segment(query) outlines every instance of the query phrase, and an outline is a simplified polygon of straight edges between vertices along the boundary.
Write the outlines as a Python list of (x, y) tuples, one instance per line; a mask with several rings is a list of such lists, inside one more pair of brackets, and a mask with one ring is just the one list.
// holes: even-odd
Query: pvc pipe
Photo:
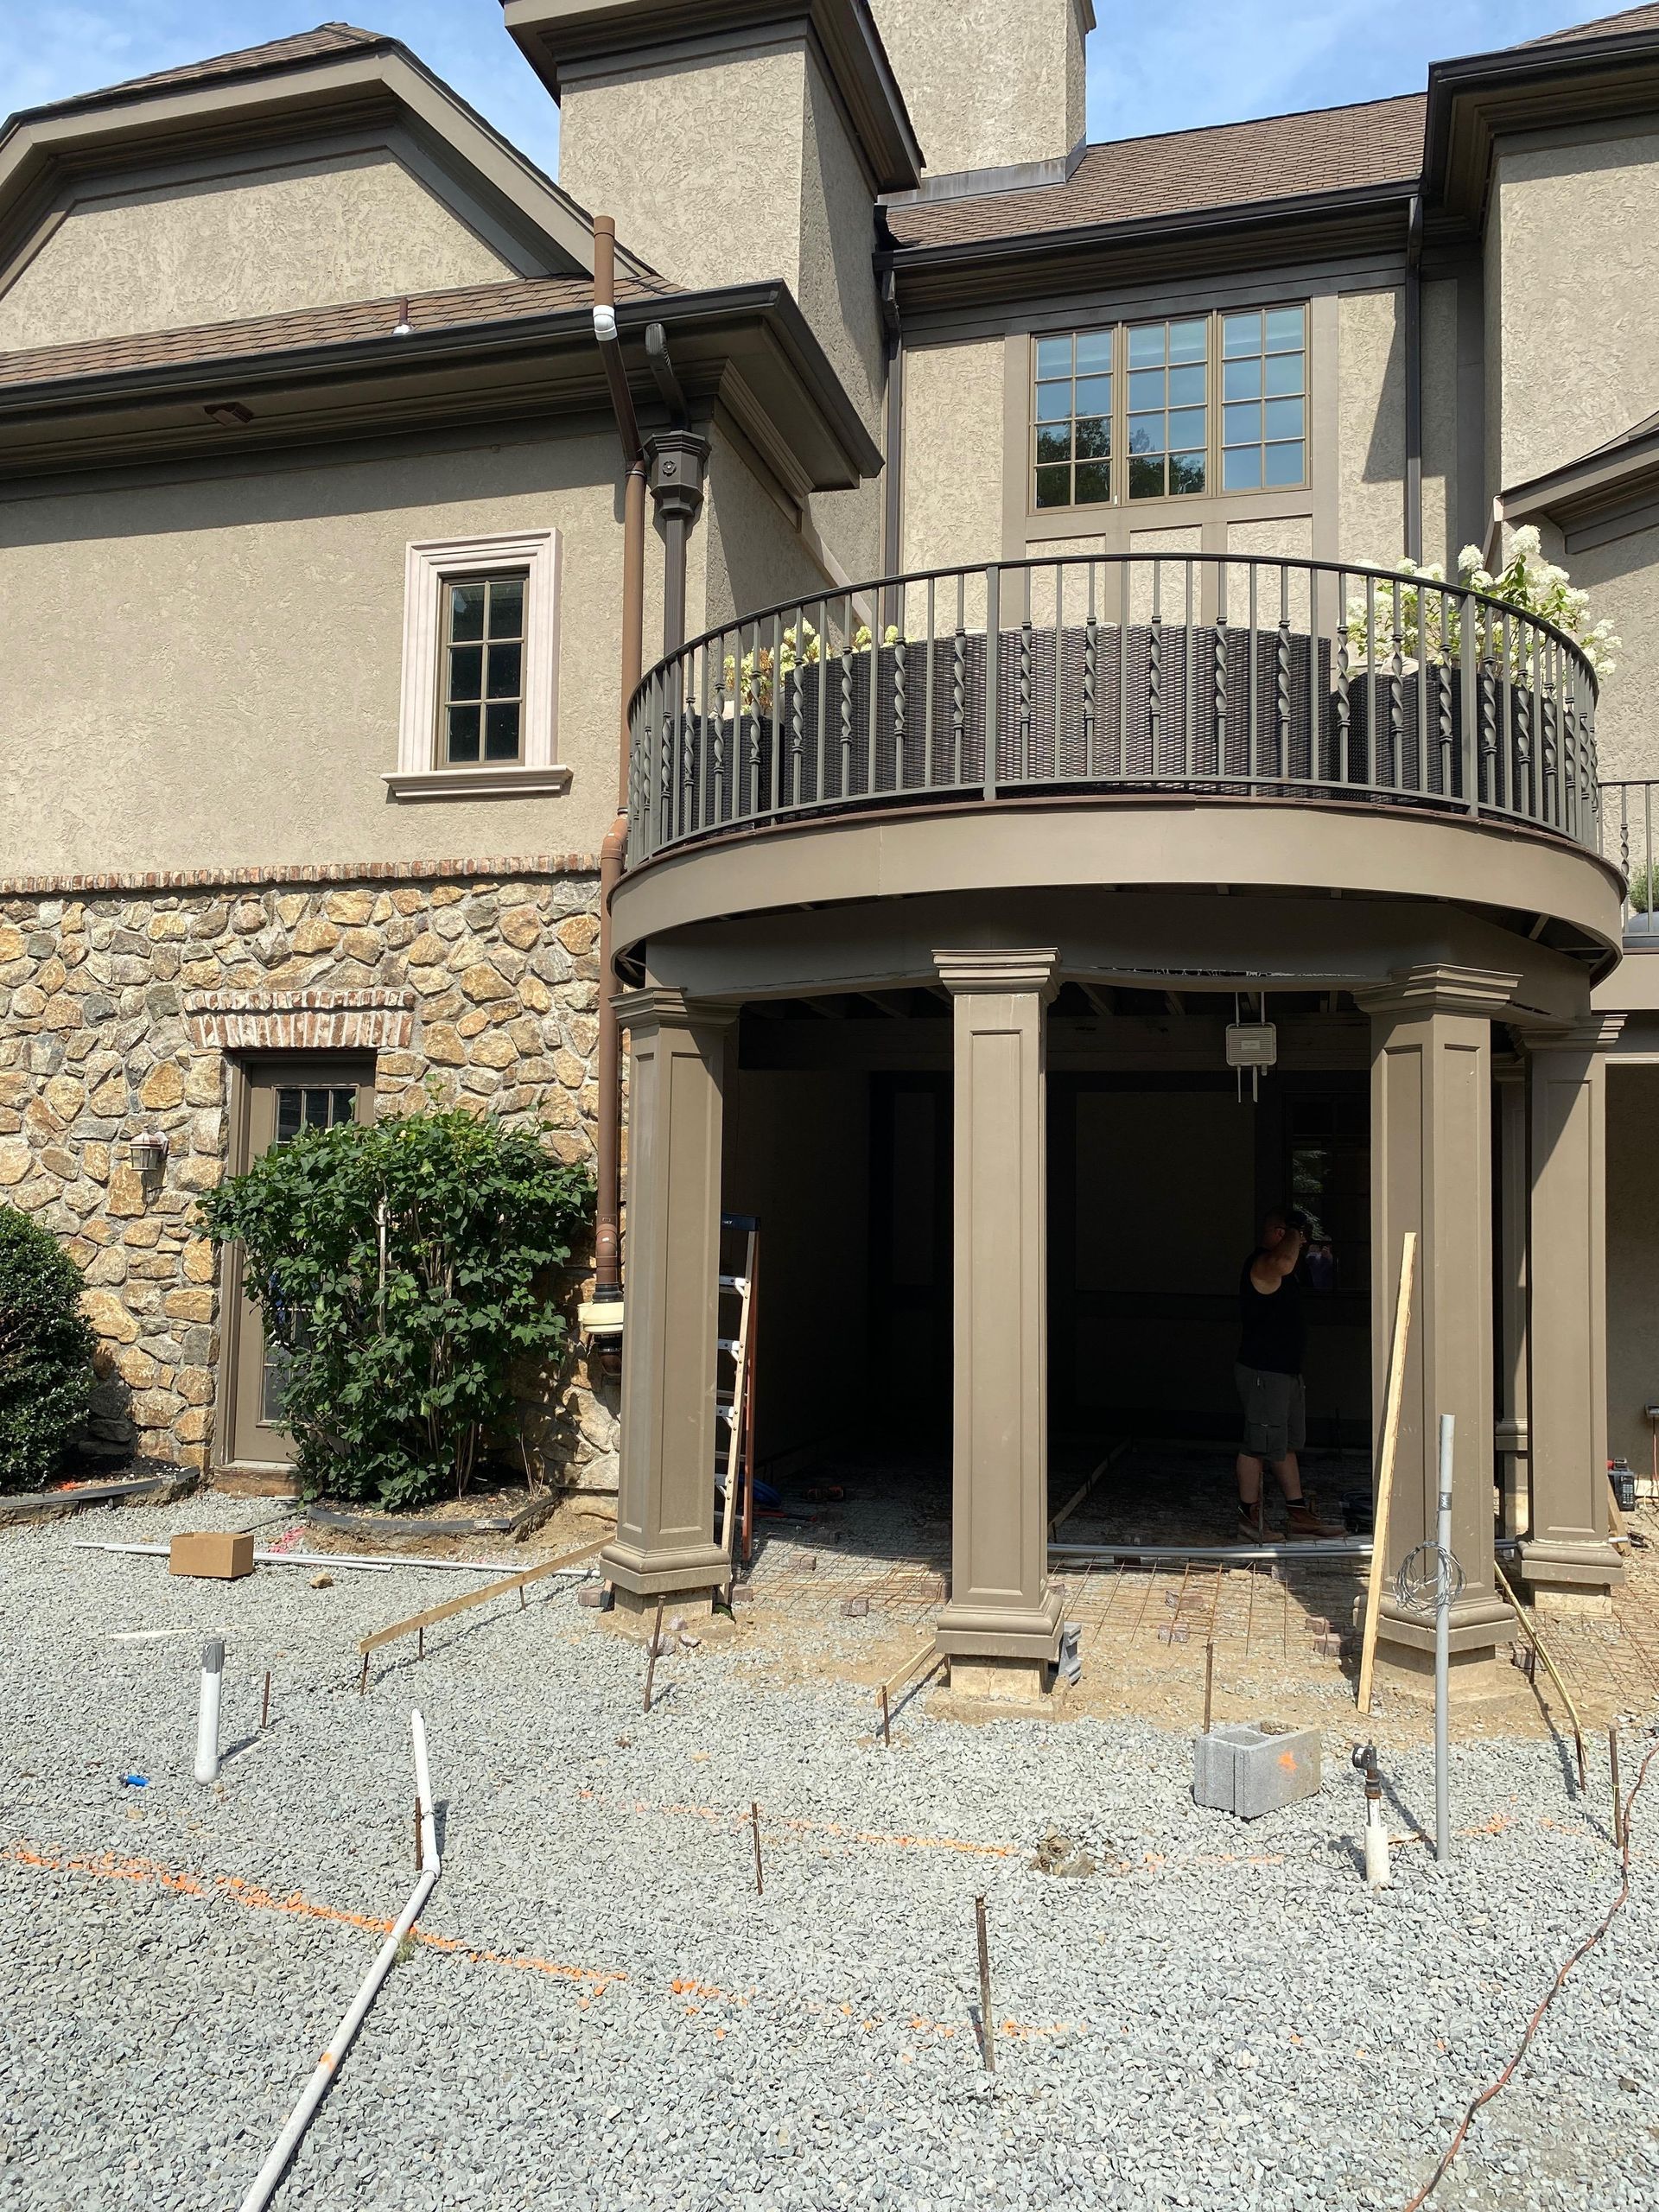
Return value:
[[(252, 1554), (256, 1563), (320, 1567), (382, 1573), (392, 1571), (389, 1563), (337, 1554), (257, 1551)], [(74, 1540), (71, 1548), (132, 1555), (168, 1557), (170, 1546), (160, 1543), (130, 1543)]]
[(1364, 1840), (1364, 1872), (1368, 1886), (1373, 1890), (1392, 1886), (1389, 1834), (1383, 1820), (1380, 1797), (1368, 1802)]
[(207, 1784), (216, 1781), (219, 1772), (219, 1738), (220, 1700), (225, 1651), (224, 1640), (215, 1637), (208, 1640), (203, 1649), (194, 1777), (200, 1783)]
[(392, 1927), (357, 1993), (330, 2037), (302, 2094), (238, 2209), (240, 2212), (260, 2212), (269, 2202), (277, 2183), (397, 1955), (397, 1950), (416, 1921), (441, 1873), (423, 1717), (417, 1708), (410, 1715), (418, 1801), (423, 1868), (410, 1899)]
[(1198, 1560), (1225, 1564), (1265, 1560), (1278, 1560), (1370, 1559), (1373, 1549), (1373, 1539), (1367, 1537), (1273, 1541), (1255, 1545), (1164, 1545), (1107, 1541), (1088, 1542), (1051, 1542), (1047, 1548), (1050, 1564), (1094, 1559)]
[(1450, 1610), (1449, 1564), (1452, 1532), (1452, 1491), (1455, 1416), (1443, 1413), (1440, 1421), (1440, 1482), (1438, 1504), (1437, 1541), (1440, 1555), (1437, 1569), (1434, 1674), (1435, 1714), (1434, 1727), (1436, 1832), (1436, 1859), (1441, 1864), (1449, 1859), (1452, 1847), (1449, 1803), (1449, 1651)]

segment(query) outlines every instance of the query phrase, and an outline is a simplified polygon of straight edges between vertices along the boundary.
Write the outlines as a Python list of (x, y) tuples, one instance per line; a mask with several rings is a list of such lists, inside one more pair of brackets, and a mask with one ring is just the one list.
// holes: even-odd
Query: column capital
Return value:
[(1034, 993), (1046, 1003), (1059, 990), (1058, 948), (936, 950), (932, 957), (942, 983), (953, 995)]
[(692, 998), (677, 987), (649, 986), (618, 995), (613, 1004), (619, 1028), (635, 1031), (658, 1029), (716, 1029), (729, 1027), (738, 1020), (737, 1007)]
[(1362, 1009), (1372, 1014), (1427, 1014), (1446, 1013), (1494, 1019), (1510, 1001), (1521, 980), (1519, 974), (1428, 962), (1392, 971), (1386, 982), (1356, 987), (1352, 995)]
[(1625, 1013), (1609, 1014), (1592, 1014), (1575, 1021), (1554, 1027), (1529, 1027), (1521, 1033), (1529, 1056), (1554, 1052), (1591, 1054), (1609, 1051), (1618, 1037), (1627, 1019)]

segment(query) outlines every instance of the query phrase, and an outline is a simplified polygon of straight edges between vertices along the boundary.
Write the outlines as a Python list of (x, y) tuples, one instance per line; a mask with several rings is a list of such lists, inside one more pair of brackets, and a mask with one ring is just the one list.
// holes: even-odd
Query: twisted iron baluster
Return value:
[(1214, 627), (1213, 649), (1213, 713), (1215, 740), (1215, 767), (1218, 776), (1224, 772), (1226, 766), (1226, 742), (1228, 712), (1228, 632), (1224, 612), (1218, 609)]
[(1455, 781), (1452, 753), (1453, 741), (1450, 671), (1443, 658), (1434, 668), (1435, 709), (1438, 734), (1437, 741), (1441, 759), (1441, 788), (1444, 795), (1452, 796)]
[(842, 777), (840, 795), (844, 798), (851, 795), (852, 785), (853, 710), (854, 702), (853, 653), (850, 637), (841, 655), (842, 683), (841, 724)]
[(1403, 686), (1402, 642), (1399, 625), (1399, 588), (1396, 582), (1392, 591), (1392, 620), (1389, 682), (1389, 733), (1392, 780), (1396, 790), (1404, 788), (1403, 737)]
[(905, 757), (907, 713), (906, 642), (901, 636), (895, 640), (893, 648), (894, 715), (895, 754), (894, 759), (895, 787), (903, 789), (907, 782)]
[(1150, 773), (1154, 779), (1159, 776), (1161, 757), (1162, 684), (1162, 628), (1160, 617), (1155, 612), (1148, 624), (1148, 724), (1150, 745)]
[(1022, 779), (1029, 779), (1031, 771), (1033, 625), (1028, 614), (1022, 623), (1020, 636), (1018, 671), (1019, 683), (1018, 728), (1020, 772)]
[(1281, 569), (1281, 613), (1275, 638), (1275, 769), (1281, 780), (1289, 776), (1289, 742), (1291, 710), (1290, 682), (1290, 634), (1287, 613), (1284, 611), (1282, 595), (1284, 573)]
[(798, 650), (789, 678), (790, 690), (790, 753), (791, 767), (790, 795), (791, 800), (798, 803), (803, 795), (804, 741), (801, 671), (803, 664)]
[(1338, 781), (1351, 782), (1351, 658), (1346, 608), (1341, 606), (1341, 579), (1338, 582), (1339, 620), (1335, 660), (1336, 770)]
[(951, 683), (951, 725), (953, 759), (953, 782), (962, 782), (964, 773), (966, 683), (965, 676), (966, 633), (959, 620), (952, 641)]
[(1085, 778), (1092, 778), (1095, 767), (1096, 690), (1097, 665), (1098, 626), (1092, 607), (1084, 624), (1083, 679), (1083, 712)]

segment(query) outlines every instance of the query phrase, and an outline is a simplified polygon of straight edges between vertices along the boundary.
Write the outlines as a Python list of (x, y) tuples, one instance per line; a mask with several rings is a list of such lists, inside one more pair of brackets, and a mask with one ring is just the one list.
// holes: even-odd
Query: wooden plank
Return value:
[(471, 1592), (411, 1617), (360, 1641), (356, 1648), (364, 1656), (401, 1636), (422, 1630), (467, 1610), (519, 1589), (535, 1581), (581, 1563), (602, 1549), (611, 1540), (611, 1531), (604, 1536), (523, 1573)]
[(1357, 1692), (1357, 1709), (1363, 1715), (1370, 1713), (1395, 1465), (1401, 1421), (1412, 1308), (1417, 1239), (1415, 1230), (1407, 1230), (1403, 1238), (1374, 1522), (1373, 1548), (1365, 1602)]

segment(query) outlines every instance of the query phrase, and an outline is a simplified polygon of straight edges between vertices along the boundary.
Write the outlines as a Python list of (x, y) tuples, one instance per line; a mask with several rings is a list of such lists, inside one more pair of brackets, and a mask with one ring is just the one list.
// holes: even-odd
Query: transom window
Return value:
[(1306, 313), (1299, 306), (1219, 313), (1038, 337), (1033, 346), (1031, 479), (1034, 506), (1039, 510), (1281, 488), (1306, 482)]
[(438, 755), (440, 766), (517, 761), (522, 758), (524, 684), (524, 621), (527, 571), (448, 579), (445, 582), (438, 722)]

